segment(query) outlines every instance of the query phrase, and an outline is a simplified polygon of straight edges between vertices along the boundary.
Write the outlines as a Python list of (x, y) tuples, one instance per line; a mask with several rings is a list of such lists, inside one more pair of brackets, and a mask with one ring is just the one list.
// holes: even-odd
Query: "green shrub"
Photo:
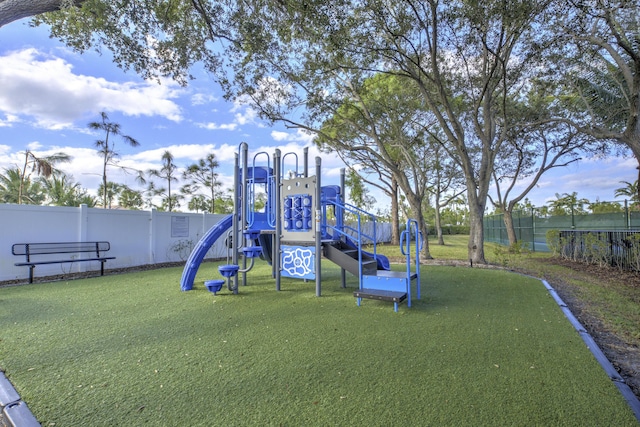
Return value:
[(562, 249), (561, 239), (560, 235), (560, 231), (555, 229), (546, 231), (546, 242), (548, 247), (551, 251), (553, 256), (556, 256), (562, 253), (561, 249)]

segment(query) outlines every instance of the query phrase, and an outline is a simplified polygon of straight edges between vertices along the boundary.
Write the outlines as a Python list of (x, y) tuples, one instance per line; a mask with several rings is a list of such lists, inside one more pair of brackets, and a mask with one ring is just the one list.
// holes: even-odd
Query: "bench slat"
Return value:
[(116, 259), (116, 257), (102, 257), (98, 258), (94, 258), (74, 259), (56, 260), (40, 261), (26, 262), (14, 263), (15, 266), (23, 266), (40, 265), (60, 263), (68, 263), (88, 261), (101, 261), (101, 262), (113, 259)]
[(35, 243), (18, 243), (12, 245), (12, 255), (37, 255), (56, 254), (67, 253), (90, 252), (105, 252), (110, 250), (110, 243), (107, 241), (98, 241), (94, 242), (57, 242)]
[[(101, 262), (100, 273), (104, 276), (104, 265), (107, 260), (116, 259), (112, 257), (101, 256), (101, 252), (106, 252), (110, 250), (110, 243), (107, 241), (94, 241), (92, 242), (60, 242), (26, 243), (18, 243), (12, 245), (12, 255), (25, 256), (25, 261), (13, 264), (16, 266), (29, 266), (29, 283), (33, 283), (33, 273), (36, 265), (57, 264), (91, 261), (97, 261)], [(49, 255), (70, 254), (73, 253), (91, 253), (94, 255), (90, 258), (56, 259), (57, 260), (47, 259), (33, 261), (30, 257), (43, 255), (44, 256)]]

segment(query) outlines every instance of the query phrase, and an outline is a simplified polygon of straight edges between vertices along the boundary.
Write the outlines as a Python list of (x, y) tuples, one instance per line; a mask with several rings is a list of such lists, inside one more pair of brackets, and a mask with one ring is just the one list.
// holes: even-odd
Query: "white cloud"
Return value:
[(238, 124), (234, 123), (218, 124), (214, 122), (211, 122), (207, 123), (197, 123), (197, 126), (204, 129), (211, 130), (226, 130), (233, 131), (237, 128)]
[(231, 146), (227, 144), (218, 145), (214, 144), (178, 144), (139, 152), (134, 154), (122, 157), (122, 160), (155, 164), (160, 164), (162, 155), (165, 151), (169, 151), (174, 157), (176, 163), (182, 165), (186, 165), (205, 157), (210, 153), (214, 153), (219, 163), (232, 163), (237, 147)]
[(569, 194), (576, 192), (579, 198), (585, 198), (591, 201), (615, 201), (615, 189), (622, 187), (621, 181), (633, 182), (637, 177), (637, 164), (634, 159), (615, 157), (605, 159), (585, 159), (566, 167), (553, 169), (545, 174), (534, 189), (527, 196), (535, 206), (542, 206), (548, 201), (556, 199), (555, 194)]
[(20, 121), (17, 115), (11, 114), (5, 114), (5, 119), (0, 119), (0, 127), (10, 127), (14, 124)]
[(42, 144), (38, 141), (34, 141), (27, 144), (27, 148), (32, 151), (39, 150), (42, 148)]
[(276, 141), (294, 142), (298, 142), (304, 144), (312, 144), (315, 136), (314, 134), (303, 129), (296, 129), (295, 133), (290, 132), (276, 131), (275, 130), (271, 132), (271, 137)]
[(204, 105), (210, 103), (215, 102), (219, 100), (219, 98), (211, 94), (199, 93), (197, 93), (191, 96), (191, 105), (195, 106)]
[(256, 124), (257, 114), (255, 110), (250, 107), (246, 107), (243, 112), (239, 112), (235, 114), (235, 120), (238, 124), (242, 125), (247, 124)]
[(209, 130), (226, 130), (233, 131), (244, 125), (255, 125), (259, 127), (264, 127), (258, 120), (257, 112), (252, 108), (241, 102), (234, 102), (233, 106), (230, 110), (231, 113), (235, 113), (234, 116), (233, 121), (229, 123), (223, 123), (221, 124), (216, 122), (200, 123), (195, 123), (198, 127)]
[(174, 82), (164, 81), (160, 85), (153, 82), (112, 82), (100, 77), (74, 74), (72, 64), (61, 58), (44, 54), (33, 48), (18, 51), (10, 52), (0, 57), (0, 111), (6, 115), (8, 121), (14, 122), (20, 118), (34, 120), (37, 126), (55, 130), (73, 127), (73, 122), (87, 115), (87, 113), (95, 114), (101, 111), (116, 111), (132, 116), (160, 116), (175, 122), (182, 120), (181, 108), (172, 100), (181, 93)]

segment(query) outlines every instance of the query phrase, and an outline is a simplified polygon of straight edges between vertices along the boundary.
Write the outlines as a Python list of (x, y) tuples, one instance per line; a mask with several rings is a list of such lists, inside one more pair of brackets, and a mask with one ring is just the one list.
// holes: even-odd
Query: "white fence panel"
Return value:
[[(225, 216), (220, 215), (147, 211), (113, 210), (82, 207), (60, 207), (0, 204), (0, 281), (28, 278), (28, 267), (17, 267), (13, 263), (24, 261), (24, 257), (14, 256), (11, 252), (11, 246), (16, 243), (60, 242), (83, 241), (98, 241), (102, 240), (110, 242), (111, 250), (106, 254), (117, 258), (106, 263), (106, 269), (133, 267), (148, 264), (185, 261), (204, 233)], [(38, 265), (34, 276), (39, 277), (64, 273), (99, 269), (99, 262), (82, 262), (70, 264)], [(208, 259), (223, 258), (228, 254), (222, 237), (212, 246), (207, 255)]]
[[(112, 249), (106, 254), (117, 258), (106, 263), (106, 269), (125, 268), (151, 264), (186, 261), (193, 248), (207, 231), (226, 216), (221, 215), (148, 211), (116, 210), (89, 208), (85, 205), (77, 208), (28, 205), (18, 205), (0, 204), (0, 281), (28, 278), (28, 267), (18, 267), (13, 263), (24, 261), (24, 256), (13, 256), (10, 247), (16, 243), (62, 242), (83, 241), (109, 241)], [(39, 277), (71, 272), (91, 271), (100, 269), (100, 262), (80, 262), (79, 263), (40, 265), (36, 267), (35, 276)], [(227, 249), (224, 243), (227, 235), (222, 235), (207, 253), (207, 259), (218, 259), (227, 257)], [(377, 242), (390, 242), (391, 226), (385, 223), (376, 223)], [(372, 223), (365, 223), (362, 232), (373, 235)]]

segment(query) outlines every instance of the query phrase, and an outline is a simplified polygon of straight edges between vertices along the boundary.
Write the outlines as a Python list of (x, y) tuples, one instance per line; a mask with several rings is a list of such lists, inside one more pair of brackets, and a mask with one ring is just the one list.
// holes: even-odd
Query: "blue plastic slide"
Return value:
[[(377, 263), (377, 270), (390, 270), (390, 264), (389, 260), (386, 256), (379, 254), (376, 255)], [(346, 237), (346, 243), (354, 249), (358, 249), (357, 243), (348, 237)], [(362, 250), (362, 253), (372, 258), (373, 258), (375, 254)]]
[(194, 280), (200, 265), (209, 249), (228, 229), (232, 227), (233, 221), (233, 215), (228, 215), (206, 232), (193, 249), (185, 265), (181, 280), (181, 290), (186, 291), (191, 290), (193, 287)]

